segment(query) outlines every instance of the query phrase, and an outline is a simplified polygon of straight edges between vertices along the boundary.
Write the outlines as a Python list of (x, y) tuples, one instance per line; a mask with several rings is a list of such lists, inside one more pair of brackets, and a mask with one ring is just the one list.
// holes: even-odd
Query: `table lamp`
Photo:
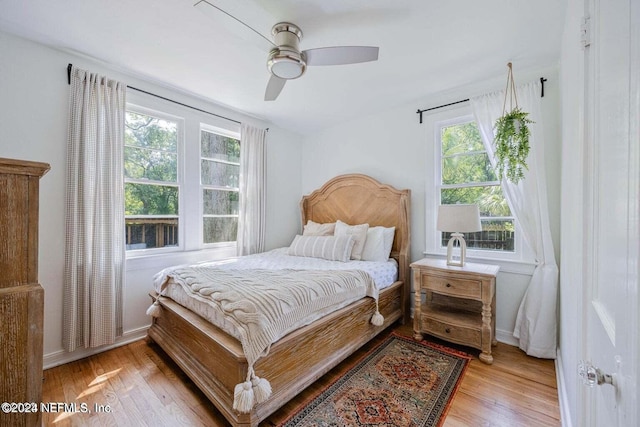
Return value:
[[(438, 209), (437, 230), (445, 232), (453, 232), (447, 246), (447, 265), (464, 267), (466, 252), (466, 243), (462, 233), (467, 232), (475, 232), (482, 231), (478, 205), (474, 204), (453, 204), (449, 205), (440, 205)], [(455, 259), (453, 253), (457, 242), (460, 249), (460, 253), (459, 262)]]

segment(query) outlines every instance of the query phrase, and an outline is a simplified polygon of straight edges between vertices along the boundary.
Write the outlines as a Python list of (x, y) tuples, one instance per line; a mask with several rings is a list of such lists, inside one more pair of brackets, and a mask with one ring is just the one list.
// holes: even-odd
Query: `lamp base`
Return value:
[[(462, 233), (452, 233), (449, 241), (447, 247), (447, 265), (463, 267), (465, 262), (466, 252), (466, 242)], [(453, 253), (456, 242), (457, 242), (460, 249), (460, 255), (459, 260), (456, 260)]]

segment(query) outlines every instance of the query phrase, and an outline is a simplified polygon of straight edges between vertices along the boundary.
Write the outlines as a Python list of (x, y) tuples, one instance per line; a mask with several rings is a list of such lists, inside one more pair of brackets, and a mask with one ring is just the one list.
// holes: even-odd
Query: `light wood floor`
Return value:
[[(228, 426), (226, 422), (207, 399), (158, 346), (143, 340), (81, 360), (47, 370), (44, 374), (43, 402), (77, 403), (77, 412), (66, 412), (61, 406), (60, 413), (43, 413), (44, 426)], [(445, 427), (466, 426), (560, 426), (559, 410), (554, 365), (553, 361), (531, 358), (515, 347), (499, 343), (493, 352), (494, 365), (487, 365), (474, 358), (468, 368), (444, 423)], [(349, 360), (330, 372), (260, 425), (271, 426), (286, 418), (292, 410), (346, 369)], [(379, 337), (351, 357), (356, 359), (383, 338)], [(412, 335), (411, 327), (407, 325), (395, 328), (402, 334)], [(459, 347), (477, 356), (477, 350)], [(83, 403), (90, 412), (83, 412)], [(105, 407), (109, 412), (99, 411)]]

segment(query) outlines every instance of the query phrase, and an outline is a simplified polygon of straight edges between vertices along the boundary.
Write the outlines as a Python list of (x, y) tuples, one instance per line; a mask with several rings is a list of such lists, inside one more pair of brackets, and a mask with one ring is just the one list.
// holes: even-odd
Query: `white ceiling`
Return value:
[(404, 1), (372, 0), (209, 0), (269, 38), (272, 24), (287, 20), (300, 26), (304, 34), (300, 49), (341, 45), (367, 45), (380, 47), (379, 60), (375, 62), (331, 67), (310, 67), (300, 79), (289, 81), (275, 102), (262, 101), (269, 76), (266, 66), (267, 48), (262, 38), (212, 7), (208, 14), (193, 6), (198, 0), (0, 0), (0, 30), (20, 35), (56, 47), (75, 51), (152, 80), (166, 84), (271, 122), (278, 126), (305, 134), (360, 116), (415, 102), (417, 110), (433, 94), (506, 74), (506, 62), (513, 61), (516, 78), (519, 70), (536, 69), (557, 64), (564, 18), (565, 0), (408, 0)]

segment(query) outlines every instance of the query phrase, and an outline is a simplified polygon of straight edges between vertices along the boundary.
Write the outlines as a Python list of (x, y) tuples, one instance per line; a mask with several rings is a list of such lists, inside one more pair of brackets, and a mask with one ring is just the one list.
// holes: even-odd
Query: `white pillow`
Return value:
[(349, 235), (353, 236), (355, 242), (353, 248), (351, 255), (351, 259), (357, 260), (361, 260), (363, 248), (367, 237), (367, 233), (369, 226), (369, 224), (349, 225), (339, 220), (336, 223), (334, 236), (340, 236)]
[(392, 247), (395, 231), (395, 227), (390, 227), (390, 228), (379, 226), (368, 228), (367, 236), (362, 254), (362, 260), (367, 261), (374, 261), (383, 262), (388, 261)]
[(345, 262), (349, 260), (354, 244), (354, 240), (352, 236), (312, 236), (296, 235), (288, 250), (288, 255), (307, 257), (320, 258), (328, 260)]
[(329, 236), (333, 236), (335, 228), (335, 223), (317, 223), (313, 221), (308, 220), (307, 224), (303, 228), (303, 235)]

